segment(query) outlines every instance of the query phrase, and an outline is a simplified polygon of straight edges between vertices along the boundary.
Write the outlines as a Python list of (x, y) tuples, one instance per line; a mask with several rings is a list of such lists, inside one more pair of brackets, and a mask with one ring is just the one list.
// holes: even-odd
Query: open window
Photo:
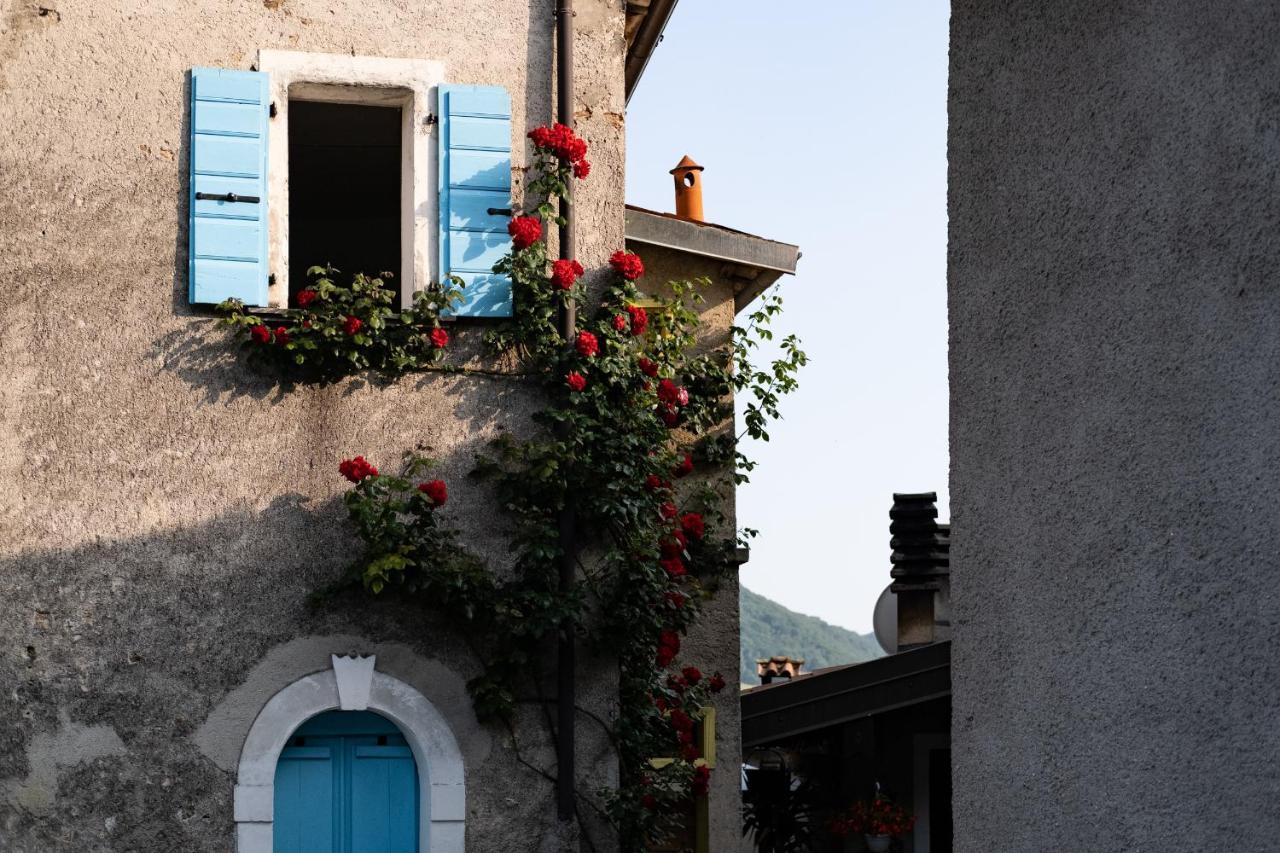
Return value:
[(291, 99), (289, 105), (288, 143), (289, 193), (288, 291), (290, 305), (295, 304), (296, 294), (308, 285), (307, 269), (314, 265), (331, 265), (344, 274), (359, 272), (381, 277), (405, 299), (402, 289), (402, 244), (413, 236), (402, 234), (403, 146), (404, 106)]
[(418, 292), (453, 275), (463, 283), (463, 301), (445, 312), (458, 317), (510, 317), (513, 311), (510, 279), (492, 268), (510, 249), (512, 119), (510, 94), (500, 86), (444, 84), (442, 63), (432, 61), (262, 50), (255, 70), (196, 68), (191, 73), (190, 301), (214, 305), (232, 297), (254, 307), (285, 308), (307, 283), (307, 268), (331, 263), (342, 275), (394, 273), (390, 283), (406, 308)]

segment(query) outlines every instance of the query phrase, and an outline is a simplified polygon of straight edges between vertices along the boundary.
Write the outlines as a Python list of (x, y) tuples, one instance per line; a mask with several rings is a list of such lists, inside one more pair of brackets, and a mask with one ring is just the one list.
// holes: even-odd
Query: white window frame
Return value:
[(270, 119), (268, 149), (268, 273), (274, 277), (268, 289), (268, 306), (287, 308), (289, 293), (289, 129), (289, 99), (393, 107), (402, 108), (401, 169), (401, 283), (402, 307), (410, 305), (413, 295), (438, 279), (437, 224), (437, 123), (429, 119), (436, 114), (437, 86), (445, 81), (443, 61), (357, 56), (263, 49), (258, 52), (258, 70), (269, 74), (270, 96), (277, 114)]

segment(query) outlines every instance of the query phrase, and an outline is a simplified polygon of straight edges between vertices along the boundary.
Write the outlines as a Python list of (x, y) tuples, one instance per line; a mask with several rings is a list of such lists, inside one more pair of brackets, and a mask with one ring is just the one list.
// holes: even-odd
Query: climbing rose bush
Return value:
[(256, 314), (238, 300), (228, 300), (217, 307), (223, 322), (243, 338), (253, 365), (306, 381), (331, 382), (363, 369), (396, 376), (441, 363), (449, 343), (449, 334), (440, 324), (440, 313), (461, 298), (460, 280), (451, 277), (445, 284), (416, 293), (409, 309), (397, 310), (398, 293), (389, 284), (389, 277), (371, 277), (359, 272), (343, 280), (335, 268), (316, 266), (307, 271), (312, 283), (295, 295), (296, 307), (286, 310), (282, 322)]
[[(540, 677), (529, 650), (543, 647), (568, 622), (595, 648), (616, 658), (620, 670), (618, 716), (610, 728), (621, 768), (618, 787), (596, 792), (594, 806), (609, 815), (625, 853), (636, 853), (670, 832), (691, 798), (707, 794), (712, 777), (697, 736), (699, 718), (726, 681), (680, 659), (683, 637), (720, 581), (732, 577), (739, 537), (723, 511), (727, 489), (750, 464), (736, 449), (731, 394), (747, 392), (747, 435), (759, 438), (804, 358), (792, 339), (782, 342), (786, 357), (759, 371), (747, 359), (779, 304), (769, 295), (727, 347), (696, 354), (704, 282), (669, 282), (658, 299), (638, 289), (645, 269), (638, 255), (619, 250), (587, 289), (579, 261), (547, 258), (545, 228), (563, 223), (553, 199), (567, 200), (570, 184), (590, 174), (586, 144), (564, 125), (531, 130), (533, 162), (525, 192), (529, 209), (511, 219), (512, 251), (493, 268), (512, 280), (514, 316), (483, 333), (491, 352), (519, 362), (521, 375), (541, 384), (545, 405), (534, 418), (534, 430), (519, 439), (506, 432), (479, 456), (473, 476), (491, 490), (485, 501), (507, 513), (514, 562), (498, 574), (470, 550), (450, 518), (447, 483), (425, 477), (433, 461), (408, 453), (398, 474), (384, 474), (362, 456), (343, 461), (338, 471), (353, 484), (343, 499), (364, 549), (352, 566), (351, 583), (374, 595), (396, 594), (443, 613), (476, 652), (482, 671), (468, 684), (478, 716), (514, 722), (520, 697), (534, 694)], [(283, 332), (254, 332), (260, 322), (238, 315), (252, 347), (284, 353), (319, 327), (336, 357), (391, 372), (430, 368), (450, 341), (437, 316), (448, 300), (439, 298), (397, 319), (372, 309), (386, 290), (358, 277), (344, 290), (325, 274)], [(565, 592), (558, 583), (562, 559), (582, 563), (584, 579)], [(562, 511), (574, 520), (580, 538), (568, 555), (561, 534)], [(564, 307), (574, 307), (578, 327), (563, 335), (556, 317)], [(416, 349), (399, 361), (387, 348), (391, 342)], [(708, 475), (696, 482), (685, 478), (695, 471)], [(348, 335), (347, 318), (361, 323)]]

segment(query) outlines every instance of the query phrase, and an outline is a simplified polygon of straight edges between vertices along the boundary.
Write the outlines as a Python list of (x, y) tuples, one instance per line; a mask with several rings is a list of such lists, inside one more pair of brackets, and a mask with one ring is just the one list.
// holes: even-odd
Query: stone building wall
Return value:
[[(510, 557), (484, 491), (463, 483), (476, 451), (503, 429), (519, 430), (538, 403), (518, 382), (482, 375), (428, 374), (381, 388), (359, 381), (284, 391), (244, 369), (207, 313), (187, 302), (188, 69), (196, 65), (248, 69), (261, 48), (441, 60), (449, 82), (504, 85), (512, 94), (516, 135), (552, 119), (552, 2), (495, 0), (242, 0), (219, 2), (66, 0), (51, 8), (11, 1), (0, 14), (0, 430), (0, 846), (7, 851), (231, 851), (233, 760), (257, 706), (291, 681), (327, 666), (327, 651), (378, 652), (381, 666), (424, 694), (447, 716), (468, 761), (468, 850), (536, 850), (553, 815), (551, 786), (515, 759), (507, 733), (477, 725), (463, 686), (478, 666), (451, 634), (394, 602), (311, 609), (308, 594), (341, 576), (352, 552), (336, 462), (359, 452), (390, 468), (408, 448), (438, 457), (440, 475), (455, 485), (448, 510), (474, 547), (499, 566)], [(578, 0), (576, 22), (578, 128), (592, 146), (592, 175), (578, 195), (579, 259), (597, 272), (623, 240), (623, 10), (608, 0)], [(616, 775), (602, 732), (584, 724), (580, 760), (584, 791), (598, 788)], [(616, 700), (616, 678), (607, 663), (586, 661), (582, 675), (583, 703), (603, 716)], [(480, 326), (458, 324), (456, 352), (478, 366)], [(525, 760), (553, 768), (552, 744), (535, 736), (519, 745)], [(541, 732), (541, 712), (531, 712), (521, 731)], [(527, 152), (516, 147), (517, 186)]]
[(1280, 51), (1280, 17), (1271, 3), (1089, 2), (1063, 4), (957, 0), (952, 3), (949, 118), (949, 261), (955, 830), (956, 852), (1273, 850), (1280, 828), (1276, 755), (1280, 753), (1280, 589), (1277, 585), (1280, 488), (1280, 239)]

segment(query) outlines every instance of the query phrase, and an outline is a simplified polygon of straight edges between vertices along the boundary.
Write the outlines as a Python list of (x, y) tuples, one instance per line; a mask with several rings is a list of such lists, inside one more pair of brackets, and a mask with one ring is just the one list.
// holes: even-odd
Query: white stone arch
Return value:
[(465, 840), (465, 784), (463, 758), (453, 733), (444, 717), (426, 697), (404, 681), (374, 670), (374, 658), (341, 658), (332, 656), (333, 668), (305, 676), (282, 689), (267, 701), (249, 731), (241, 751), (234, 794), (237, 853), (273, 853), (273, 825), (274, 781), (277, 761), (290, 736), (309, 719), (330, 710), (371, 710), (398, 725), (412, 750), (418, 769), (420, 798), (419, 851), (423, 853), (463, 853)]

